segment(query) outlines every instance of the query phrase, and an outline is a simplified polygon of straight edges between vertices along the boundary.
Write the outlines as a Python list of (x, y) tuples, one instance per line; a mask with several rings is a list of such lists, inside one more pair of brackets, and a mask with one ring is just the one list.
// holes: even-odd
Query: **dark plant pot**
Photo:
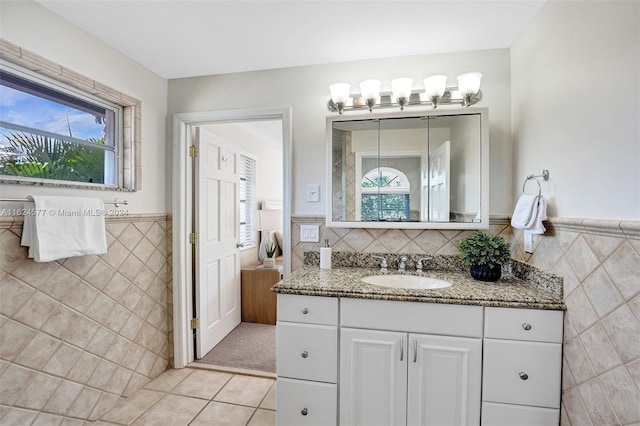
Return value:
[(498, 281), (501, 277), (501, 273), (502, 269), (501, 265), (497, 265), (492, 267), (485, 265), (471, 265), (470, 268), (470, 273), (473, 278), (480, 281), (493, 282)]

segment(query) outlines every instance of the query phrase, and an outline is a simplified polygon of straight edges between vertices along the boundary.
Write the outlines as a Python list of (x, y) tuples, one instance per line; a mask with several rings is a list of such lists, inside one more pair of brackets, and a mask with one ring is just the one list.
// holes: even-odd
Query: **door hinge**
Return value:
[(199, 237), (197, 233), (190, 233), (189, 236), (189, 243), (192, 244), (197, 244), (199, 241)]
[(190, 146), (189, 149), (189, 156), (192, 157), (198, 157), (199, 155), (199, 151), (198, 147), (194, 146)]
[(199, 319), (195, 318), (192, 318), (190, 321), (190, 328), (192, 329), (196, 329), (200, 327)]

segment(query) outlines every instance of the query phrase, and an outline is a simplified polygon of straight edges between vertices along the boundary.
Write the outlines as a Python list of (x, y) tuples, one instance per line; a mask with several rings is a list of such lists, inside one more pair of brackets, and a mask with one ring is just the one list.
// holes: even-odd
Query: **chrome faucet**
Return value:
[(416, 264), (416, 271), (418, 272), (422, 272), (423, 266), (423, 261), (428, 261), (432, 260), (432, 257), (430, 256), (426, 257), (424, 257), (418, 260), (418, 261)]
[(407, 256), (400, 256), (400, 260), (398, 268), (398, 272), (405, 272), (406, 268)]
[(379, 265), (381, 271), (387, 271), (388, 265), (387, 261), (384, 257), (380, 256), (375, 256), (373, 255), (370, 257), (374, 258), (381, 259), (381, 261)]

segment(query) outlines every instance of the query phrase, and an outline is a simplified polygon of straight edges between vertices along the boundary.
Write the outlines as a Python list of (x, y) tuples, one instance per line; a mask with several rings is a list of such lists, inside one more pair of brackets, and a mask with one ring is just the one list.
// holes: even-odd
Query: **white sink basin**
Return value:
[(450, 282), (434, 278), (411, 275), (395, 274), (389, 275), (374, 275), (361, 278), (361, 281), (370, 284), (387, 287), (395, 288), (418, 289), (436, 289), (449, 287), (453, 284)]

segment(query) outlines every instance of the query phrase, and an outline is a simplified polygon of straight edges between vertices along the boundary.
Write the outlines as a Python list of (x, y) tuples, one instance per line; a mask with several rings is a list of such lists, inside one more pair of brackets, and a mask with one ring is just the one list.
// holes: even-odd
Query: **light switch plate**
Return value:
[(317, 184), (307, 184), (306, 187), (306, 198), (307, 202), (319, 202), (319, 194), (320, 186)]
[(312, 224), (310, 225), (300, 225), (300, 242), (319, 242), (319, 224)]

